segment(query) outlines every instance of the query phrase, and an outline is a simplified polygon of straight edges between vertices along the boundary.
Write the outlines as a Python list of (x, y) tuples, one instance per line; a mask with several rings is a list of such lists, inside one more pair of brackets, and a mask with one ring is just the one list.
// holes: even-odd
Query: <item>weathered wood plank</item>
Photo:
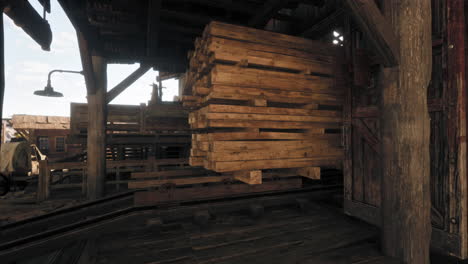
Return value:
[(104, 58), (93, 56), (92, 59), (93, 76), (96, 81), (96, 85), (94, 93), (90, 90), (88, 90), (88, 119), (87, 162), (87, 170), (88, 174), (87, 181), (87, 197), (90, 199), (97, 199), (104, 196), (106, 169), (106, 105), (107, 77), (107, 63)]
[(230, 179), (233, 177), (219, 176), (197, 176), (199, 177), (181, 178), (174, 178), (168, 179), (154, 180), (134, 181), (128, 182), (128, 189), (135, 189), (155, 187), (161, 186), (167, 184), (173, 184), (178, 186), (187, 185), (199, 184), (206, 183), (213, 183), (222, 182)]
[(326, 157), (321, 157), (319, 158), (310, 158), (274, 160), (265, 160), (243, 161), (214, 162), (211, 163), (211, 169), (212, 169), (218, 172), (225, 172), (243, 170), (275, 169), (278, 168), (291, 168), (310, 167), (308, 166), (317, 167), (321, 167), (340, 168), (342, 162), (333, 157), (332, 158)]
[(207, 171), (205, 170), (196, 169), (190, 168), (191, 169), (170, 170), (165, 171), (143, 172), (135, 172), (131, 173), (131, 178), (134, 179), (157, 178), (173, 177), (182, 176), (189, 176), (202, 175), (207, 173)]
[(260, 170), (257, 170), (253, 171), (237, 171), (233, 174), (235, 179), (243, 182), (250, 185), (261, 184), (262, 184), (262, 171)]
[(383, 177), (382, 184), (382, 249), (385, 254), (399, 258), (402, 262), (411, 263), (429, 263), (429, 251), (431, 232), (431, 224), (430, 169), (429, 140), (430, 126), (427, 103), (427, 88), (430, 82), (432, 62), (431, 15), (431, 1), (427, 0), (398, 2), (386, 1), (385, 5), (386, 15), (389, 19), (388, 30), (392, 24), (399, 39), (399, 68), (384, 69), (382, 76), (382, 112), (381, 116), (382, 132)]
[(107, 93), (106, 100), (108, 104), (120, 94), (148, 71), (151, 67), (147, 65), (140, 65), (140, 67), (138, 68), (118, 84), (109, 91)]
[(308, 167), (304, 168), (299, 168), (297, 171), (298, 175), (311, 179), (316, 180), (320, 180), (321, 178), (321, 172), (320, 167)]
[(229, 39), (234, 39), (249, 42), (281, 47), (291, 49), (295, 49), (308, 52), (325, 54), (330, 52), (330, 45), (325, 44), (320, 42), (278, 33), (266, 31), (240, 26), (213, 21), (205, 29), (204, 36), (216, 36)]
[(139, 192), (135, 193), (135, 197), (134, 200), (136, 205), (152, 205), (165, 202), (176, 201), (211, 198), (231, 195), (275, 191), (302, 188), (302, 180), (299, 178), (294, 178), (285, 180), (269, 182), (264, 182), (261, 184), (256, 185), (240, 184), (233, 184), (218, 186), (193, 188), (187, 189), (175, 189), (170, 192), (153, 191)]

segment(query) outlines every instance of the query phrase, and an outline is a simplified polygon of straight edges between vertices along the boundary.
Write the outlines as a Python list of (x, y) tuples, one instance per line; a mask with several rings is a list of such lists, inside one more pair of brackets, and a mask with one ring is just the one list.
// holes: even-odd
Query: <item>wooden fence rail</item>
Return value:
[[(81, 188), (84, 195), (86, 192), (86, 184), (87, 174), (86, 170), (87, 166), (86, 162), (50, 162), (46, 160), (40, 161), (40, 171), (38, 181), (37, 200), (42, 201), (47, 200), (50, 196), (51, 190), (56, 189)], [(188, 159), (157, 159), (151, 157), (146, 160), (131, 160), (109, 161), (106, 162), (107, 173), (115, 173), (116, 179), (112, 181), (107, 181), (106, 184), (118, 186), (121, 184), (130, 182), (120, 178), (121, 174), (127, 172), (151, 172), (159, 169), (159, 166), (170, 165), (179, 165), (184, 166), (188, 164)], [(60, 171), (67, 174), (82, 174), (82, 183), (62, 184), (52, 184), (53, 171)]]

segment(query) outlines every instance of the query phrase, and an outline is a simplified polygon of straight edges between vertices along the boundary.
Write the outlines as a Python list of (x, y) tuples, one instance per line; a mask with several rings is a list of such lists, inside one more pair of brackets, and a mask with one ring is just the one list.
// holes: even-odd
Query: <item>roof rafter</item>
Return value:
[(148, 13), (147, 36), (147, 43), (146, 52), (148, 56), (153, 56), (157, 49), (159, 38), (160, 20), (161, 0), (148, 0)]
[(368, 39), (378, 55), (382, 57), (384, 66), (389, 67), (397, 66), (399, 63), (399, 42), (391, 26), (391, 24), (382, 14), (380, 10), (376, 5), (374, 0), (346, 0), (345, 2), (350, 10), (355, 22)]
[(267, 0), (263, 5), (249, 21), (248, 24), (249, 26), (259, 28), (263, 28), (273, 16), (287, 4), (291, 1), (289, 0)]

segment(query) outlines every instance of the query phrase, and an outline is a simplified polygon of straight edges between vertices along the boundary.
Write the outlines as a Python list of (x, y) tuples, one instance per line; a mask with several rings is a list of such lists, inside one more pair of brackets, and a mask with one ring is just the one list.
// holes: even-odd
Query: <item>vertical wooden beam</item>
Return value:
[(50, 185), (49, 187), (50, 181), (50, 170), (48, 166), (48, 161), (46, 160), (41, 160), (39, 163), (39, 175), (38, 180), (37, 197), (37, 201), (39, 202), (47, 200), (49, 197)]
[(88, 40), (86, 40), (82, 32), (78, 31), (77, 32), (77, 36), (80, 53), (83, 70), (87, 91), (92, 94), (95, 93), (96, 89), (96, 83), (93, 66), (92, 59), (92, 53), (90, 45)]
[[(4, 119), (3, 118), (3, 107), (4, 99), (5, 79), (5, 75), (4, 54), (4, 32), (3, 17), (3, 13), (1, 13), (0, 24), (0, 120)], [(1, 128), (0, 127), (0, 131), (3, 135), (4, 132), (3, 129), (4, 131), (3, 124)], [(0, 149), (2, 143), (0, 139)], [(3, 7), (1, 3), (0, 6), (3, 10)], [(1, 155), (0, 158), (1, 160)]]
[(104, 196), (106, 172), (106, 134), (107, 112), (107, 103), (106, 99), (107, 89), (107, 64), (105, 58), (96, 55), (85, 36), (81, 32), (77, 31), (78, 42), (87, 91), (88, 111), (87, 155), (87, 162), (86, 191), (88, 199), (93, 200)]
[(427, 103), (427, 88), (430, 82), (432, 65), (431, 14), (431, 0), (399, 0), (386, 0), (384, 7), (387, 19), (392, 22), (394, 30), (399, 40), (399, 67), (389, 68), (383, 70), (381, 77), (383, 87), (381, 108), (383, 172), (382, 187), (382, 251), (387, 255), (399, 258), (403, 263), (429, 263), (429, 247), (431, 235), (430, 213), (431, 209), (430, 193), (429, 138), (430, 130)]
[(88, 175), (87, 180), (87, 197), (92, 200), (97, 199), (104, 196), (105, 181), (106, 175), (106, 122), (107, 115), (106, 111), (107, 107), (106, 97), (107, 89), (107, 64), (105, 58), (98, 56), (92, 56), (92, 65), (96, 82), (96, 89), (94, 93), (88, 92), (87, 98), (88, 102), (88, 122), (87, 145), (87, 171)]
[(448, 137), (449, 143), (450, 173), (449, 178), (450, 194), (449, 216), (458, 216), (456, 220), (451, 222), (448, 232), (453, 233), (459, 233), (461, 238), (460, 255), (466, 257), (468, 253), (467, 200), (467, 173), (466, 169), (467, 163), (466, 126), (467, 126), (466, 105), (465, 63), (465, 19), (464, 0), (452, 0), (446, 2), (447, 8), (447, 93), (449, 106), (448, 113), (449, 120)]

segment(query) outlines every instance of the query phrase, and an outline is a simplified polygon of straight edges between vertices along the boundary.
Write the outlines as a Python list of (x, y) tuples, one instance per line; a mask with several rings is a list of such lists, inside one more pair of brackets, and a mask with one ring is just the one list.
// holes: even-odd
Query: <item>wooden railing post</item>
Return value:
[(49, 197), (49, 192), (50, 188), (49, 184), (50, 180), (50, 171), (47, 160), (41, 160), (39, 163), (39, 175), (38, 182), (37, 197), (37, 201), (39, 202), (47, 200)]
[(87, 194), (87, 166), (83, 166), (82, 171), (82, 195), (86, 196)]

